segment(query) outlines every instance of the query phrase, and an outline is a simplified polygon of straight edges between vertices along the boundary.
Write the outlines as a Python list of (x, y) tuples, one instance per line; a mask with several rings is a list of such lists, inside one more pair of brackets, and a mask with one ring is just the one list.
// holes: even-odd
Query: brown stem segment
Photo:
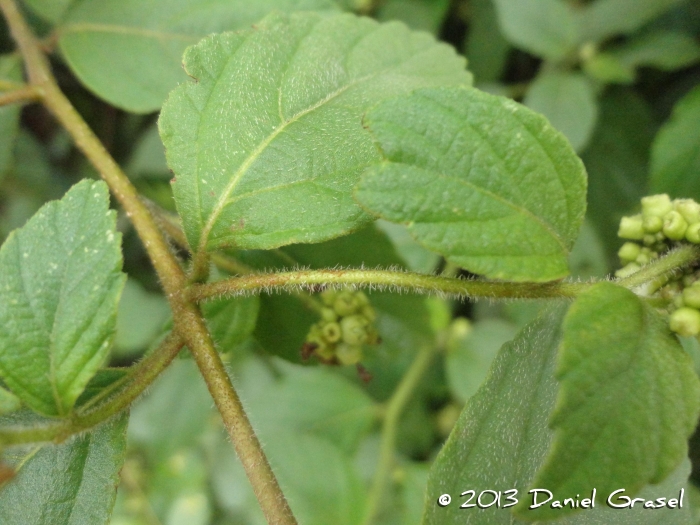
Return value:
[(31, 86), (40, 93), (44, 104), (72, 136), (76, 144), (101, 175), (130, 218), (156, 270), (173, 311), (175, 331), (187, 345), (199, 367), (231, 438), (265, 516), (271, 525), (296, 525), (295, 520), (258, 441), (212, 340), (198, 307), (187, 299), (183, 293), (187, 285), (186, 276), (148, 209), (127, 177), (58, 87), (39, 43), (27, 25), (14, 0), (0, 0), (0, 6), (25, 62)]

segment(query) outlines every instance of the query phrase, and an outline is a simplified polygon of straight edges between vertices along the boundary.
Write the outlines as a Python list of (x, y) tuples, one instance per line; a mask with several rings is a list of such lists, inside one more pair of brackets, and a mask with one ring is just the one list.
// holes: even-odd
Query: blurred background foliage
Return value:
[[(570, 259), (574, 278), (603, 277), (615, 269), (619, 218), (633, 211), (640, 197), (651, 192), (668, 192), (673, 197), (700, 198), (700, 2), (683, 0), (341, 0), (334, 2), (307, 2), (311, 7), (354, 11), (383, 21), (398, 20), (450, 43), (467, 56), (478, 88), (515, 99), (546, 115), (582, 156), (589, 174), (589, 208), (583, 231)], [(396, 457), (376, 522), (388, 525), (419, 523), (428, 468), (466, 401), (479, 388), (499, 347), (538, 313), (540, 303), (461, 304), (444, 299), (371, 292), (383, 343), (367, 349), (364, 365), (374, 377), (365, 384), (353, 368), (314, 366), (302, 362), (300, 350), (309, 326), (317, 319), (306, 295), (277, 295), (219, 300), (206, 306), (205, 313), (255, 425), (301, 524), (360, 524), (373, 496), (372, 481), (380, 457), (382, 424), (388, 404), (418, 351), (434, 346), (437, 355), (413, 392), (397, 424)], [(168, 47), (116, 36), (76, 31), (79, 24), (99, 22), (186, 32), (192, 43), (207, 33), (248, 26), (273, 8), (290, 9), (306, 3), (277, 0), (258, 2), (208, 2), (184, 22), (173, 16), (164, 21), (163, 13), (183, 7), (177, 0), (146, 2), (114, 0), (26, 0), (27, 17), (53, 54), (53, 64), (62, 87), (143, 195), (167, 210), (174, 210), (163, 149), (156, 129), (157, 109), (168, 90), (186, 78), (176, 61), (187, 41)], [(133, 408), (129, 428), (129, 450), (113, 520), (114, 525), (249, 525), (265, 523), (193, 362), (184, 354)], [(42, 106), (0, 107), (0, 239), (22, 224), (47, 200), (60, 197), (75, 181), (97, 175)], [(456, 271), (412, 240), (403, 227), (382, 223), (326, 244), (289, 246), (272, 252), (228, 253), (238, 272), (301, 266), (398, 266), (421, 272)], [(140, 358), (169, 325), (169, 311), (145, 254), (127, 219), (120, 215), (128, 280), (120, 306), (116, 341), (110, 366), (128, 366)], [(0, 86), (10, 87), (22, 79), (21, 64), (4, 26), (0, 25)], [(700, 483), (700, 437), (691, 441), (694, 480)], [(690, 351), (700, 356), (695, 341), (686, 341)]]

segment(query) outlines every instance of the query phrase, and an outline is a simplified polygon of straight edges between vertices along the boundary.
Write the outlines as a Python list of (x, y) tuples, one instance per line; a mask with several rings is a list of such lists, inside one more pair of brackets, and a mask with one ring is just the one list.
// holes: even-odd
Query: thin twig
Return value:
[(40, 92), (32, 86), (27, 85), (4, 93), (0, 93), (0, 107), (20, 103), (28, 103), (35, 102), (41, 98)]

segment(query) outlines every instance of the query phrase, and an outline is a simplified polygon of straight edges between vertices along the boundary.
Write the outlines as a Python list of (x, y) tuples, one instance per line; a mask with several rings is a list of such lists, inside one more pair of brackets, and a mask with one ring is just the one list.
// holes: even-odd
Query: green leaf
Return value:
[(90, 379), (102, 364), (108, 353), (115, 329), (118, 302), (126, 277), (121, 271), (122, 261), (120, 246), (121, 235), (115, 229), (115, 212), (109, 209), (109, 193), (105, 183), (85, 180), (77, 184), (60, 200), (45, 204), (24, 227), (12, 233), (0, 249), (0, 376), (15, 394), (31, 408), (45, 415), (67, 415)]
[(355, 196), (364, 207), (388, 221), (406, 223), (410, 232), (427, 248), (441, 253), (450, 261), (475, 273), (498, 279), (546, 281), (563, 277), (568, 274), (567, 257), (584, 217), (586, 180), (583, 165), (564, 138), (549, 125), (543, 117), (508, 99), (487, 94), (471, 88), (422, 89), (410, 95), (389, 100), (370, 111), (365, 120), (388, 161), (367, 171), (356, 188)]
[[(487, 381), (468, 402), (453, 430), (430, 470), (423, 520), (423, 525), (460, 525), (466, 523), (513, 524), (513, 517), (507, 509), (499, 510), (459, 509), (464, 500), (460, 495), (465, 490), (504, 490), (517, 489), (522, 496), (546, 452), (551, 432), (547, 427), (547, 416), (555, 400), (556, 384), (553, 378), (555, 359), (561, 337), (560, 324), (566, 307), (560, 304), (557, 308), (540, 317), (521, 331), (515, 339), (502, 347), (493, 364)], [(444, 508), (437, 505), (437, 497), (448, 493), (452, 498), (452, 503)]]
[(231, 351), (237, 345), (241, 344), (251, 336), (256, 326), (260, 304), (260, 296), (251, 296), (247, 297), (220, 298), (204, 303), (202, 309), (207, 321), (212, 337), (221, 351)]
[(581, 29), (581, 40), (597, 42), (618, 34), (629, 34), (633, 33), (652, 20), (674, 6), (686, 0), (596, 0), (584, 8), (578, 18)]
[(470, 398), (479, 388), (486, 378), (492, 362), (502, 345), (514, 337), (516, 330), (514, 324), (498, 319), (485, 319), (474, 324), (473, 328), (461, 334), (457, 333), (449, 340), (445, 364), (448, 383), (453, 394), (456, 398), (463, 402)]
[(651, 190), (656, 193), (668, 193), (673, 197), (692, 198), (700, 200), (700, 147), (700, 128), (697, 123), (700, 119), (700, 86), (697, 86), (684, 96), (676, 105), (670, 118), (660, 130), (654, 140), (651, 156)]
[(207, 0), (78, 0), (58, 27), (60, 50), (71, 69), (88, 88), (111, 104), (139, 114), (159, 110), (170, 89), (187, 79), (181, 68), (181, 56), (186, 47), (193, 44), (210, 33), (247, 28), (272, 11), (320, 10), (335, 11), (335, 5), (329, 0)]
[[(18, 104), (12, 104), (4, 107), (0, 107), (0, 181), (11, 164), (13, 149), (15, 142), (15, 138), (19, 129), (19, 118), (21, 106)], [(10, 55), (0, 55), (0, 80), (22, 83), (22, 62), (20, 57), (15, 54)]]
[(177, 178), (172, 187), (190, 245), (196, 251), (227, 247), (266, 249), (297, 242), (318, 242), (350, 232), (371, 219), (352, 201), (351, 190), (364, 168), (380, 159), (360, 119), (367, 109), (383, 99), (423, 86), (468, 83), (463, 59), (425, 33), (413, 33), (400, 23), (379, 24), (369, 19), (346, 15), (323, 17), (312, 13), (288, 16), (271, 15), (254, 30), (211, 36), (185, 52), (186, 71), (197, 80), (174, 89), (163, 108), (159, 124), (169, 163)]
[(523, 49), (535, 55), (554, 60), (562, 59), (571, 50), (578, 40), (578, 28), (576, 19), (572, 10), (563, 0), (494, 0), (497, 10), (499, 21), (503, 35), (515, 46)]
[(125, 459), (128, 413), (123, 413), (89, 432), (60, 445), (44, 445), (23, 461), (17, 476), (0, 490), (0, 522), (5, 525), (105, 525), (109, 522), (119, 480), (119, 472)]
[(575, 150), (579, 152), (585, 149), (593, 132), (597, 117), (598, 109), (595, 92), (590, 82), (581, 74), (566, 72), (550, 72), (539, 75), (531, 85), (524, 100), (524, 104), (535, 111), (543, 114), (553, 126), (565, 135)]
[(625, 66), (632, 68), (646, 66), (668, 71), (684, 68), (700, 60), (700, 47), (694, 38), (686, 34), (673, 31), (661, 30), (647, 33), (631, 40), (622, 47), (611, 52), (613, 56)]
[[(563, 326), (564, 334), (556, 371), (561, 387), (549, 422), (555, 433), (551, 449), (532, 486), (547, 488), (560, 500), (597, 489), (599, 501), (604, 504), (608, 494), (622, 487), (631, 495), (647, 484), (661, 482), (676, 468), (687, 454), (687, 440), (695, 428), (700, 410), (700, 384), (691, 359), (668, 329), (666, 320), (628, 289), (604, 281), (578, 297), (567, 313)], [(527, 519), (539, 519), (550, 513), (546, 507), (528, 510), (522, 502), (517, 508)], [(558, 511), (558, 515), (569, 513), (569, 508)]]

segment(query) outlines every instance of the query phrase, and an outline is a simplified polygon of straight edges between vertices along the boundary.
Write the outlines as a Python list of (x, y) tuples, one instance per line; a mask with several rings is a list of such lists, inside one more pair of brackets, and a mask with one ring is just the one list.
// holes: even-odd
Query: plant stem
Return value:
[(618, 281), (619, 284), (628, 288), (634, 288), (664, 275), (685, 267), (699, 260), (700, 258), (700, 248), (693, 245), (685, 245), (671, 251), (662, 257), (644, 266), (640, 270), (629, 276)]
[(18, 103), (22, 103), (33, 102), (39, 100), (41, 96), (37, 89), (31, 86), (24, 86), (14, 90), (0, 94), (0, 107)]
[(396, 436), (401, 415), (435, 354), (434, 348), (427, 346), (419, 350), (409, 369), (392, 395), (386, 407), (381, 434), (380, 456), (367, 506), (367, 510), (363, 524), (369, 525), (375, 520), (384, 499), (384, 494), (394, 460)]
[(353, 269), (343, 270), (323, 269), (244, 275), (210, 283), (194, 285), (189, 288), (187, 297), (198, 302), (211, 298), (226, 295), (236, 295), (283, 289), (294, 291), (319, 285), (332, 286), (352, 285), (357, 287), (386, 288), (391, 290), (443, 294), (466, 298), (481, 298), (498, 299), (513, 298), (528, 299), (551, 298), (572, 298), (591, 287), (593, 283), (550, 282), (546, 283), (520, 283), (473, 280), (388, 270), (375, 270)]
[(132, 184), (89, 127), (61, 91), (52, 73), (39, 43), (25, 22), (14, 0), (0, 0), (0, 7), (23, 57), (31, 85), (41, 93), (42, 101), (69, 133), (79, 148), (102, 176), (116, 198), (126, 211), (143, 243), (161, 282), (173, 312), (174, 330), (188, 346), (203, 376), (231, 438), (268, 523), (278, 525), (296, 525), (295, 520), (258, 441), (212, 340), (201, 313), (196, 305), (189, 302), (183, 293), (188, 283), (184, 273), (166, 240), (158, 228), (154, 218)]
[(78, 408), (70, 419), (57, 420), (47, 424), (28, 427), (19, 427), (0, 428), (0, 445), (10, 445), (44, 441), (62, 442), (71, 435), (91, 428), (128, 407), (176, 357), (184, 344), (181, 338), (175, 335), (171, 334), (160, 344), (158, 348), (132, 367), (124, 383), (107, 397), (96, 404)]

